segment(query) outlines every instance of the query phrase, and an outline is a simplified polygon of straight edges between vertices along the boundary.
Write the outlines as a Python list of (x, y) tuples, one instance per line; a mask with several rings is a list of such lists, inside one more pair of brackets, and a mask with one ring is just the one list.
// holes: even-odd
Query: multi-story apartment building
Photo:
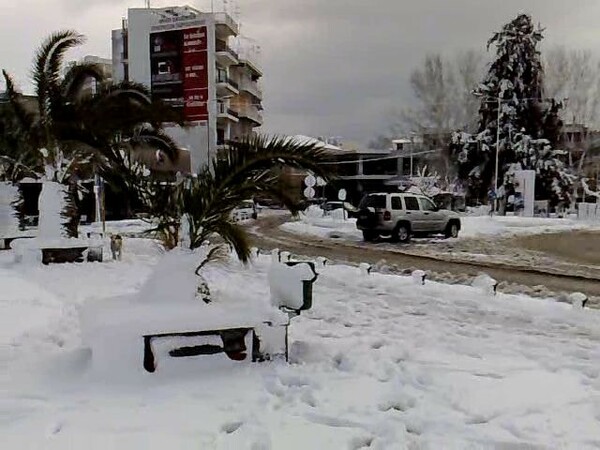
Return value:
[[(128, 80), (146, 85), (151, 91), (153, 98), (160, 99), (182, 110), (185, 120), (191, 125), (186, 128), (174, 126), (168, 128), (168, 132), (189, 152), (190, 170), (195, 173), (214, 155), (220, 145), (228, 140), (235, 140), (250, 133), (262, 124), (262, 92), (258, 83), (262, 73), (253, 57), (253, 53), (245, 48), (242, 41), (238, 39), (239, 26), (227, 13), (205, 13), (189, 6), (160, 8), (130, 8), (121, 28), (112, 32), (112, 56), (113, 76), (116, 81)], [(237, 52), (231, 47), (235, 42), (238, 46)]]

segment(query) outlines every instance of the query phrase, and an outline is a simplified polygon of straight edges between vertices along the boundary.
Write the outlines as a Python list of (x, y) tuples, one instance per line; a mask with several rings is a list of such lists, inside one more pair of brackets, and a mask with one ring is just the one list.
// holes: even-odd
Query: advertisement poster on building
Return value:
[(176, 108), (182, 108), (185, 120), (190, 122), (197, 121), (204, 121), (208, 119), (208, 75), (207, 28), (205, 26), (185, 29), (150, 33), (151, 91), (154, 99), (159, 99)]

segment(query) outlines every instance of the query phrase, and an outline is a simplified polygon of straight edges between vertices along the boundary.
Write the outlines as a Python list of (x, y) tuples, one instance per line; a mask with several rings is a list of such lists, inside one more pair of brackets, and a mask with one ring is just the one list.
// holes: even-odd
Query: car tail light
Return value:
[(385, 212), (384, 210), (383, 219), (385, 221), (390, 221), (391, 219), (391, 212), (386, 210)]

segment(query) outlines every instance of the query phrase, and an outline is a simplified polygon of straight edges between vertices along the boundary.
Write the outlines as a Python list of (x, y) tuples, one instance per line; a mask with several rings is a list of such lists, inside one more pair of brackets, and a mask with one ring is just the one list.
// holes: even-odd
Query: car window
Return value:
[(419, 204), (417, 198), (415, 197), (406, 196), (404, 199), (406, 207), (407, 210), (414, 211), (418, 211), (419, 209)]
[(420, 204), (421, 202), (421, 207), (423, 211), (436, 211), (437, 209), (435, 205), (431, 200), (424, 198), (419, 198)]
[(386, 195), (369, 195), (364, 197), (359, 206), (361, 208), (365, 208), (369, 207), (385, 209), (386, 207)]
[(403, 208), (401, 200), (401, 197), (396, 196), (391, 198), (391, 206), (392, 210), (402, 210)]

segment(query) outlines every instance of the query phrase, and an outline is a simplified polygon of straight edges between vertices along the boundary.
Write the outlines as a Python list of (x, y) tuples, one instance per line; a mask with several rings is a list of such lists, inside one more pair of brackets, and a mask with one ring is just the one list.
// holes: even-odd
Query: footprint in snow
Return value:
[(371, 348), (376, 350), (381, 348), (385, 345), (385, 341), (383, 340), (377, 340), (372, 343), (371, 344)]
[(407, 395), (399, 395), (394, 398), (388, 399), (383, 402), (379, 405), (379, 410), (384, 412), (393, 410), (394, 411), (405, 412), (412, 408), (414, 408), (416, 404), (416, 400), (412, 397)]
[(243, 424), (243, 422), (239, 421), (235, 421), (237, 422), (232, 422), (226, 423), (221, 426), (221, 431), (227, 434), (229, 434), (233, 433), (239, 429)]
[(374, 440), (374, 436), (357, 436), (353, 438), (352, 438), (349, 444), (348, 449), (351, 450), (358, 450), (368, 448), (370, 447)]
[(51, 437), (60, 433), (63, 427), (63, 423), (62, 422), (58, 422), (53, 424), (48, 428), (47, 434), (50, 438)]

